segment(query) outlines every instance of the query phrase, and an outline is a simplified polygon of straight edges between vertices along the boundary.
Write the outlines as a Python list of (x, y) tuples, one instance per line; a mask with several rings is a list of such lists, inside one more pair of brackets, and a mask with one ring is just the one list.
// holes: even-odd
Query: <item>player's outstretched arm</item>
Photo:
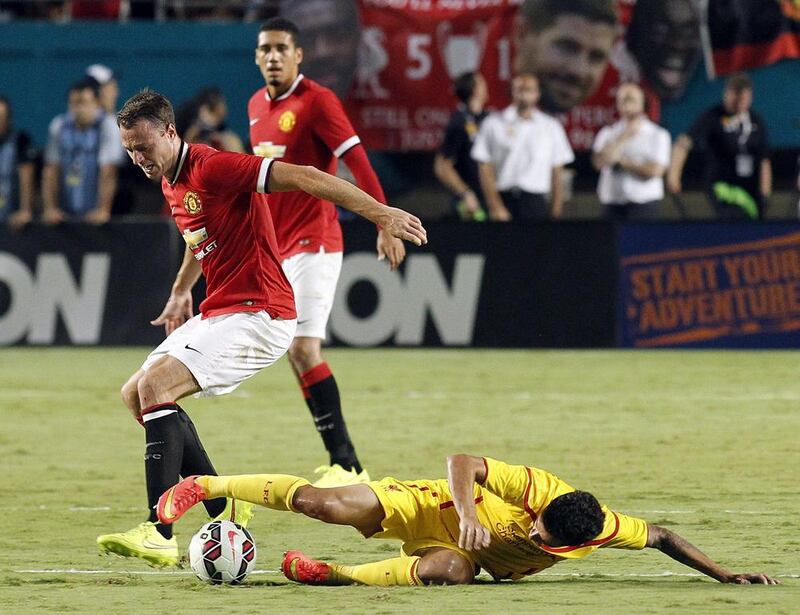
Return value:
[(171, 293), (164, 308), (159, 316), (150, 323), (155, 326), (164, 326), (166, 336), (168, 336), (188, 319), (193, 316), (193, 302), (191, 290), (201, 275), (200, 263), (195, 259), (193, 254), (187, 245), (182, 263), (172, 287)]
[(744, 584), (778, 584), (779, 581), (763, 573), (732, 573), (717, 563), (693, 545), (676, 533), (660, 526), (648, 524), (648, 538), (645, 546), (658, 549), (670, 557), (723, 583)]
[(303, 166), (275, 161), (272, 165), (269, 176), (268, 187), (269, 192), (279, 192), (300, 190), (318, 198), (336, 203), (378, 225), (395, 237), (420, 245), (427, 243), (427, 233), (418, 218), (400, 209), (383, 205), (351, 183), (310, 166)]
[(482, 458), (462, 454), (458, 454), (447, 457), (448, 480), (453, 498), (455, 508), (459, 516), (459, 528), (460, 532), (458, 546), (467, 551), (477, 550), (490, 546), (490, 534), (488, 529), (479, 522), (477, 515), (477, 511), (474, 500), (474, 486), (476, 482), (482, 483), (486, 477), (486, 469)]

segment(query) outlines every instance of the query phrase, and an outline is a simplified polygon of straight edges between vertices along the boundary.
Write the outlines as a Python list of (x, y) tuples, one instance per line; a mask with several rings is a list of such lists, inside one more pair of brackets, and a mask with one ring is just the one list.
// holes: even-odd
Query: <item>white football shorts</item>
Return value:
[(264, 310), (256, 312), (239, 312), (202, 319), (199, 314), (190, 319), (177, 329), (152, 351), (143, 364), (141, 369), (146, 370), (156, 361), (166, 355), (173, 356), (189, 369), (202, 389), (194, 397), (208, 397), (226, 394), (234, 390), (244, 381), (275, 362), (285, 354), (295, 334), (296, 320), (274, 319)]
[(294, 291), (297, 316), (297, 325), (296, 336), (325, 339), (327, 322), (333, 306), (336, 288), (342, 265), (342, 252), (326, 253), (322, 247), (318, 253), (299, 253), (283, 261), (282, 268)]

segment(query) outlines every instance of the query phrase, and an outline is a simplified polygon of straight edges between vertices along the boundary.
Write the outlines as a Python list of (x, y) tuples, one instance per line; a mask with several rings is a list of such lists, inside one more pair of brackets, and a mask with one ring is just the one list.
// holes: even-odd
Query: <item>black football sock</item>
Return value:
[(363, 470), (359, 462), (342, 414), (340, 396), (336, 381), (327, 363), (322, 363), (301, 375), (301, 386), (308, 392), (309, 406), (318, 432), (322, 438), (330, 457), (331, 465), (338, 464), (347, 470), (354, 470), (359, 473)]
[(171, 402), (151, 406), (142, 410), (142, 415), (146, 436), (146, 446), (144, 456), (149, 516), (149, 520), (156, 523), (156, 528), (163, 537), (168, 539), (172, 537), (172, 525), (159, 525), (155, 507), (161, 494), (179, 480), (183, 456), (184, 440), (183, 429), (178, 417), (179, 411), (177, 404)]
[[(191, 419), (185, 411), (180, 411), (179, 416), (184, 438), (183, 459), (181, 470), (181, 475), (185, 477), (193, 475), (217, 475), (215, 468), (204, 448)], [(212, 519), (222, 513), (226, 506), (226, 498), (222, 497), (203, 501), (204, 508)]]

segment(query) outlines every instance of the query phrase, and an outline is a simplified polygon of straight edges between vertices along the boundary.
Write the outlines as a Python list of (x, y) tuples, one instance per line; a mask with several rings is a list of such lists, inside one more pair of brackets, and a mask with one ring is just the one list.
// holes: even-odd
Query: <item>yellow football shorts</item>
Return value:
[(422, 549), (434, 547), (443, 547), (459, 553), (475, 566), (475, 561), (471, 554), (459, 548), (457, 543), (458, 539), (457, 528), (448, 529), (443, 520), (442, 511), (452, 508), (452, 499), (447, 480), (430, 480), (400, 481), (390, 476), (378, 481), (373, 481), (367, 484), (374, 492), (382, 505), (385, 515), (382, 525), (383, 531), (373, 535), (372, 538), (385, 539), (393, 539), (402, 541), (401, 553), (410, 556)]

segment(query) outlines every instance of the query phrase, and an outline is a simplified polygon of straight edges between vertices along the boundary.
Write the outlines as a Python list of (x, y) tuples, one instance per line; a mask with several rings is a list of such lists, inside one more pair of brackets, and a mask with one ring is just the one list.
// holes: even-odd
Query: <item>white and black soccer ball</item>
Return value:
[(210, 522), (202, 526), (192, 538), (189, 547), (190, 566), (200, 580), (213, 584), (225, 584), (237, 585), (242, 583), (255, 566), (256, 558), (256, 547), (253, 538), (245, 528), (228, 520)]

